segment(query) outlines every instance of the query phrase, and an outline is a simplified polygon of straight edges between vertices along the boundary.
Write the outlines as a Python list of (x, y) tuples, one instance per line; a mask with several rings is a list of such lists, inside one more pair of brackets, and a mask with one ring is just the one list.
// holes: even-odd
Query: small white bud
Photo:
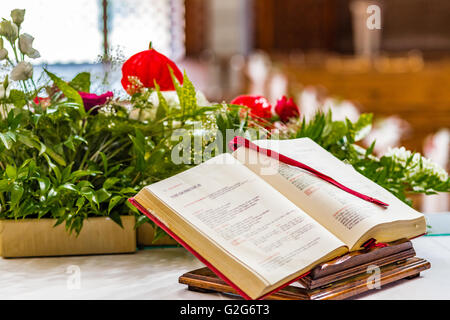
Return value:
[(1, 86), (0, 87), (0, 99), (7, 98), (9, 97), (10, 92), (10, 88), (8, 78), (8, 76), (6, 76)]

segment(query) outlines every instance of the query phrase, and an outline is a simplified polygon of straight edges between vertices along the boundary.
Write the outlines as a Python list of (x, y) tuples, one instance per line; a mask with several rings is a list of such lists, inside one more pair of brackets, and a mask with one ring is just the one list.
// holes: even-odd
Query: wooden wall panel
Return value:
[(209, 13), (208, 12), (209, 8), (207, 0), (185, 0), (185, 34), (186, 56), (196, 56), (202, 53), (206, 49), (208, 44), (207, 41), (208, 37), (207, 30)]

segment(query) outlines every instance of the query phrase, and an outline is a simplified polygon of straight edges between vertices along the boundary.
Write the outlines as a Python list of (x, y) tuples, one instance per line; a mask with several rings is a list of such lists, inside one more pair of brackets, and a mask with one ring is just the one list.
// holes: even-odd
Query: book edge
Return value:
[(243, 297), (247, 300), (251, 300), (253, 299), (244, 292), (236, 285), (224, 275), (195, 250), (175, 234), (164, 224), (136, 201), (134, 197), (128, 199), (129, 202), (145, 215), (149, 218), (162, 229), (166, 232), (175, 240), (191, 253), (209, 268), (218, 276), (227, 283), (234, 289)]

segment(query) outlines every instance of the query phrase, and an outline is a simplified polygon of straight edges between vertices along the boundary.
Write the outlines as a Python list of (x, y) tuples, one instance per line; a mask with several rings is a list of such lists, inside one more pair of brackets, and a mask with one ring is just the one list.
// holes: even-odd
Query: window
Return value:
[[(34, 61), (38, 63), (55, 64), (82, 63), (95, 63), (104, 52), (104, 44), (106, 39), (107, 48), (113, 52), (116, 48), (126, 57), (147, 48), (150, 40), (154, 47), (173, 59), (178, 59), (184, 57), (184, 0), (76, 0), (72, 1), (50, 0), (15, 0), (13, 1), (0, 1), (0, 16), (7, 18), (13, 8), (26, 9), (25, 21), (20, 31), (30, 34), (35, 37), (34, 47), (41, 52), (41, 58)], [(108, 27), (104, 33), (104, 25)]]

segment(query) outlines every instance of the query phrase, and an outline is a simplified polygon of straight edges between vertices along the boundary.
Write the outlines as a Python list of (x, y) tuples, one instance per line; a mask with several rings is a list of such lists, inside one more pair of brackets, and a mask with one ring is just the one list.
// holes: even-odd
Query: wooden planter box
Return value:
[(153, 242), (154, 236), (154, 229), (151, 224), (147, 223), (144, 224), (137, 228), (137, 244), (140, 246), (156, 246), (173, 245), (177, 245), (178, 243), (169, 236), (166, 236), (160, 239), (155, 242)]
[(18, 257), (55, 256), (122, 253), (136, 252), (136, 243), (135, 216), (122, 216), (123, 229), (114, 222), (109, 217), (96, 217), (90, 218), (84, 221), (82, 230), (78, 236), (74, 233), (69, 235), (63, 223), (54, 228), (55, 219), (0, 220), (0, 256), (5, 258)]

